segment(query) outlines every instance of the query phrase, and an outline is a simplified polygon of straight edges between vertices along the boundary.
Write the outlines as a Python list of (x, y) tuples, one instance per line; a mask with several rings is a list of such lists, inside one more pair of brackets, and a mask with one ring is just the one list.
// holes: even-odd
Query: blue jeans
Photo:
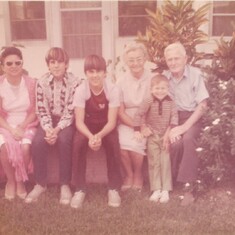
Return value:
[[(115, 189), (119, 190), (121, 185), (120, 161), (120, 149), (117, 130), (115, 129), (107, 135), (102, 139), (102, 145), (104, 148), (106, 154), (107, 162), (108, 185), (109, 189)], [(81, 190), (86, 191), (86, 156), (88, 148), (88, 138), (78, 131), (77, 131), (74, 138), (74, 155), (77, 159), (78, 165), (77, 169), (78, 171), (77, 177), (78, 177), (77, 181), (76, 190), (77, 191)]]
[(32, 142), (32, 155), (34, 167), (34, 174), (36, 183), (46, 187), (47, 183), (47, 160), (49, 152), (51, 148), (56, 148), (58, 152), (59, 164), (59, 180), (61, 185), (65, 184), (69, 184), (71, 181), (71, 172), (72, 164), (71, 166), (72, 156), (72, 151), (73, 135), (76, 128), (72, 125), (67, 127), (60, 131), (58, 135), (57, 142), (52, 146), (47, 143), (44, 139), (45, 135), (45, 131), (40, 126), (37, 130), (36, 134)]

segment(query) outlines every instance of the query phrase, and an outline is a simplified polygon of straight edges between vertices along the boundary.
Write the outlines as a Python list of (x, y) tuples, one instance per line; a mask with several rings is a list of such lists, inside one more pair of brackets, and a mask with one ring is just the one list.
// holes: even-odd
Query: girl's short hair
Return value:
[(169, 81), (167, 77), (162, 74), (158, 74), (154, 76), (151, 80), (151, 87), (152, 87), (159, 84), (161, 82), (167, 82), (165, 83), (169, 84)]
[(169, 51), (176, 50), (181, 54), (179, 55), (186, 56), (186, 50), (184, 46), (180, 42), (176, 42), (171, 44), (170, 44), (165, 48), (164, 52), (164, 56), (166, 56), (166, 53)]
[(45, 58), (47, 65), (49, 65), (50, 60), (55, 60), (61, 62), (65, 62), (65, 64), (68, 64), (69, 62), (69, 57), (67, 53), (64, 49), (57, 47), (52, 47), (47, 53), (46, 57)]
[(23, 59), (22, 52), (20, 51), (21, 50), (15, 47), (6, 47), (2, 52), (0, 58), (0, 63), (3, 64), (6, 57), (10, 55), (14, 55), (18, 56), (21, 60)]
[(85, 59), (84, 66), (84, 71), (85, 73), (90, 70), (93, 70), (94, 69), (98, 71), (102, 71), (106, 72), (106, 63), (105, 59), (101, 56), (93, 54), (92, 55), (88, 55)]

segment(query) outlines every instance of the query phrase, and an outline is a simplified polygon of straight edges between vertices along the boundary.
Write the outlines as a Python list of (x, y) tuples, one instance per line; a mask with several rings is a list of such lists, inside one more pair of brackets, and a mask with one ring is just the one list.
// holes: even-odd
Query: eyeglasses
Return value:
[(14, 63), (17, 67), (18, 66), (22, 65), (23, 61), (21, 60), (17, 61), (13, 61), (15, 62), (8, 61), (5, 63), (8, 67), (12, 66)]
[(137, 58), (129, 59), (127, 60), (129, 64), (139, 63), (137, 64), (139, 64), (144, 62), (144, 58), (140, 57), (142, 58)]

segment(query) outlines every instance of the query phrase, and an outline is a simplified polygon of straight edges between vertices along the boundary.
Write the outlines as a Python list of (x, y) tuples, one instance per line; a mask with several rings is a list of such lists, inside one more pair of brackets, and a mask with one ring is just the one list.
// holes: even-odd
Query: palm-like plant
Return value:
[(199, 60), (204, 58), (204, 53), (200, 53), (196, 51), (196, 45), (204, 43), (208, 40), (208, 35), (199, 28), (208, 21), (206, 17), (210, 4), (206, 4), (196, 10), (193, 7), (193, 1), (183, 1), (177, 0), (176, 3), (172, 3), (171, 1), (167, 0), (162, 7), (157, 9), (155, 13), (147, 9), (145, 10), (148, 14), (149, 21), (149, 25), (147, 26), (145, 35), (138, 33), (138, 41), (142, 42), (146, 47), (148, 51), (151, 62), (156, 63), (156, 71), (161, 71), (165, 69), (166, 65), (164, 59), (164, 49), (168, 44), (179, 41), (185, 46), (189, 59), (189, 63), (194, 64)]

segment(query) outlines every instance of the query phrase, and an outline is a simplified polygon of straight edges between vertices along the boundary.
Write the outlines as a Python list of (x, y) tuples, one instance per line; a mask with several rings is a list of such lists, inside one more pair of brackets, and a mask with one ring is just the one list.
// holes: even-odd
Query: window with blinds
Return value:
[(157, 0), (154, 1), (119, 1), (118, 4), (118, 14), (119, 20), (118, 18), (119, 28), (119, 35), (120, 37), (127, 36), (136, 36), (138, 31), (142, 32), (143, 34), (145, 31), (145, 29), (148, 24), (147, 14), (145, 9), (147, 8), (148, 9), (152, 11), (156, 10), (157, 3), (156, 5)]
[(42, 1), (9, 1), (10, 20), (11, 28), (11, 34), (12, 40), (45, 40), (47, 36), (46, 31), (45, 8), (45, 3)]
[(85, 1), (69, 2), (64, 1), (60, 3), (61, 15), (63, 47), (65, 48), (71, 58), (83, 58), (90, 54), (102, 54), (102, 33), (101, 10), (101, 1)]
[(232, 36), (232, 34), (235, 30), (235, 1), (214, 1), (213, 4), (212, 23), (212, 36), (222, 36), (220, 35), (228, 36)]

